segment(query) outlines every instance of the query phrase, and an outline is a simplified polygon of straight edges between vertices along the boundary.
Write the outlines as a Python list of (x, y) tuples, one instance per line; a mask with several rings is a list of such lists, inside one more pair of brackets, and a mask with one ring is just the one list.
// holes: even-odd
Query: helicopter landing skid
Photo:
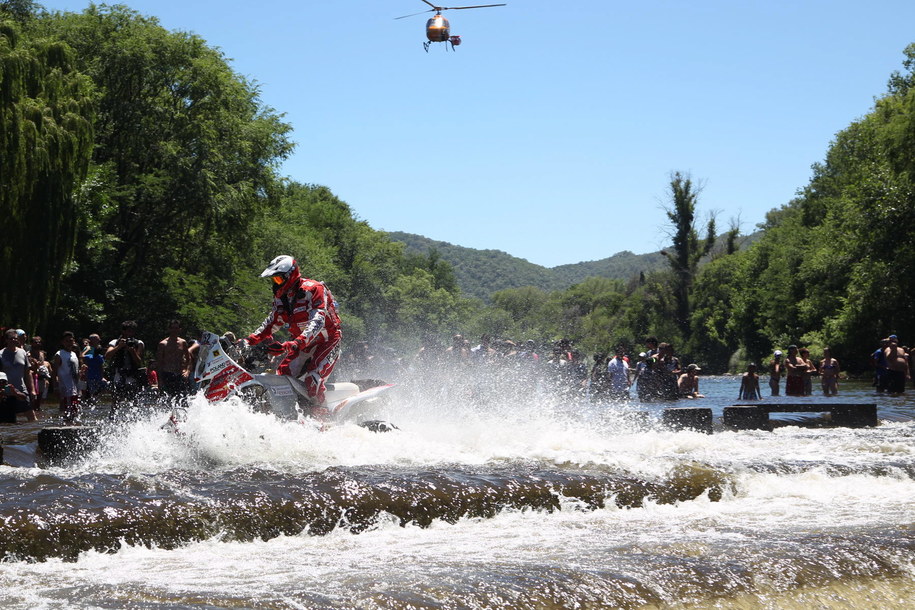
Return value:
[[(432, 43), (432, 41), (427, 41), (422, 43), (425, 51), (428, 53), (430, 47)], [(455, 52), (456, 48), (456, 44), (453, 42), (449, 40), (450, 41), (446, 41), (450, 46), (450, 50)], [(446, 46), (446, 50), (448, 50), (448, 47)]]

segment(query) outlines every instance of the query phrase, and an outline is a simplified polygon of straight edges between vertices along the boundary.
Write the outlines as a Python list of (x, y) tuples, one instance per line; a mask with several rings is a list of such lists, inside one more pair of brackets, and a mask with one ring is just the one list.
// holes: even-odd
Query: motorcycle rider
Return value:
[(295, 259), (288, 255), (281, 255), (272, 260), (260, 276), (271, 278), (274, 297), (272, 310), (259, 328), (247, 337), (246, 342), (251, 345), (272, 339), (273, 332), (280, 328), (286, 328), (293, 339), (282, 343), (274, 342), (267, 350), (275, 355), (286, 354), (277, 370), (279, 375), (294, 375), (305, 384), (313, 407), (321, 407), (325, 401), (325, 382), (332, 372), (340, 353), (341, 327), (335, 301), (329, 289), (321, 282), (302, 277)]

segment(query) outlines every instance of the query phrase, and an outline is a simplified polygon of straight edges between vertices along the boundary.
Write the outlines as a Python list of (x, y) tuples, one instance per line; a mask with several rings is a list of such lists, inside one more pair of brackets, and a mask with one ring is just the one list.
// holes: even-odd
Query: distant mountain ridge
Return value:
[(623, 251), (601, 260), (568, 264), (550, 268), (539, 265), (498, 250), (480, 250), (455, 245), (404, 232), (387, 232), (392, 241), (405, 243), (406, 251), (426, 255), (432, 248), (454, 268), (455, 276), (462, 292), (466, 296), (478, 298), (488, 302), (492, 294), (501, 290), (526, 286), (547, 286), (552, 290), (562, 290), (591, 277), (627, 280), (641, 272), (647, 273), (665, 268), (667, 264), (666, 259), (661, 253), (635, 254), (629, 251)]

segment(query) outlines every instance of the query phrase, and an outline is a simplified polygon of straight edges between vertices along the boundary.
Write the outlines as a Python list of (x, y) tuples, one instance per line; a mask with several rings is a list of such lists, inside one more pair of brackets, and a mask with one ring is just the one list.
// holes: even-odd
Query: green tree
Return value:
[(715, 242), (715, 221), (713, 217), (709, 220), (705, 239), (700, 241), (695, 224), (695, 213), (699, 190), (695, 188), (690, 177), (679, 172), (673, 172), (669, 185), (671, 205), (666, 211), (667, 216), (673, 226), (672, 249), (661, 253), (667, 258), (674, 275), (673, 289), (677, 303), (675, 321), (683, 337), (690, 337), (690, 291), (701, 259), (710, 252)]
[[(19, 324), (30, 330), (41, 327), (57, 300), (61, 278), (73, 258), (79, 213), (74, 199), (77, 189), (87, 173), (92, 146), (93, 87), (89, 79), (78, 71), (72, 49), (62, 42), (24, 34), (10, 22), (0, 23), (0, 199), (5, 225), (0, 256), (1, 281), (5, 288), (0, 294), (0, 319)], [(45, 246), (35, 249), (36, 240)]]
[(739, 255), (733, 254), (719, 257), (705, 265), (699, 273), (693, 287), (692, 304), (691, 336), (686, 349), (691, 354), (692, 359), (710, 372), (722, 372), (726, 370), (732, 355), (740, 345), (735, 313), (738, 307), (737, 297), (742, 293), (735, 288), (740, 285), (743, 257)]
[[(237, 297), (235, 279), (246, 265), (253, 265), (251, 248), (246, 248), (252, 224), (276, 197), (276, 166), (293, 148), (286, 136), (290, 129), (273, 110), (260, 105), (257, 88), (233, 72), (222, 54), (195, 35), (164, 30), (154, 18), (143, 17), (123, 6), (91, 6), (80, 14), (65, 13), (46, 16), (37, 24), (47, 36), (60, 38), (75, 49), (80, 69), (92, 78), (99, 92), (94, 163), (106, 177), (104, 198), (112, 207), (100, 229), (112, 237), (109, 253), (99, 259), (78, 249), (78, 272), (67, 278), (70, 294), (76, 303), (103, 303), (107, 317), (134, 317), (164, 328), (164, 321), (177, 311), (189, 285), (204, 290), (209, 300), (227, 308)], [(187, 277), (189, 282), (175, 282), (176, 277)]]
[(387, 297), (395, 314), (388, 331), (395, 336), (405, 337), (409, 334), (415, 338), (430, 336), (445, 336), (451, 333), (460, 323), (459, 313), (461, 309), (455, 296), (442, 288), (435, 288), (434, 278), (430, 272), (417, 268), (412, 274), (399, 276), (387, 292)]
[(42, 7), (38, 3), (31, 0), (0, 0), (0, 19), (6, 16), (15, 21), (21, 23), (26, 23), (34, 17)]
[(460, 292), (457, 282), (453, 267), (446, 261), (442, 257), (439, 251), (435, 248), (430, 248), (426, 255), (416, 254), (405, 254), (404, 266), (409, 269), (418, 268), (424, 268), (432, 274), (436, 288), (443, 288), (448, 291), (456, 294)]

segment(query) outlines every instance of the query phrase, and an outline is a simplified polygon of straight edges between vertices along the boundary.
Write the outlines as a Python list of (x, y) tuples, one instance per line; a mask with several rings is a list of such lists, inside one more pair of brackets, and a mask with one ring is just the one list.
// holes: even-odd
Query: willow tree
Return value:
[(4, 232), (0, 247), (0, 322), (19, 325), (32, 331), (41, 326), (54, 304), (64, 270), (72, 259), (77, 223), (77, 213), (74, 194), (87, 172), (93, 141), (92, 121), (93, 89), (90, 80), (75, 69), (73, 52), (67, 45), (50, 39), (28, 40), (12, 22), (0, 23), (0, 207), (4, 221)]

